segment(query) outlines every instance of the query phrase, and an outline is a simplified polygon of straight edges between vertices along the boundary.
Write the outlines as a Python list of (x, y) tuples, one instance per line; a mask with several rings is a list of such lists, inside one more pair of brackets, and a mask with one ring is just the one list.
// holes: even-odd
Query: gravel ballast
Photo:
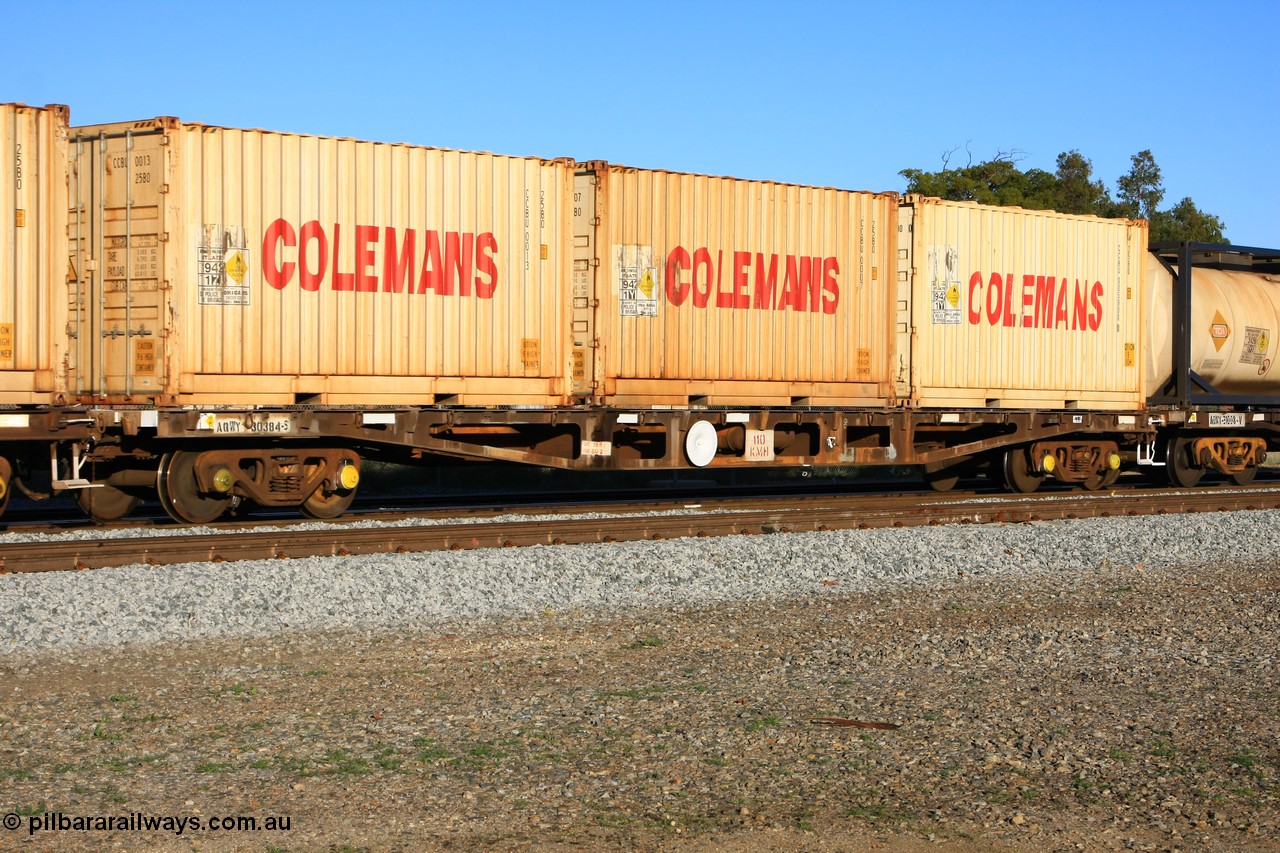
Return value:
[[(1276, 546), (1280, 513), (1265, 512), (739, 537), (720, 539), (98, 571), (0, 578), (0, 767), (5, 811), (20, 817), (20, 831), (0, 838), (32, 850), (453, 850), (993, 851), (1268, 851), (1280, 849), (1280, 566)], [(27, 822), (42, 815), (290, 816), (289, 830), (263, 833), (137, 832), (27, 833)], [(830, 725), (831, 721), (885, 723), (896, 729)]]
[(715, 602), (887, 590), (954, 580), (958, 575), (1026, 577), (1040, 573), (1063, 574), (1101, 565), (1169, 567), (1211, 559), (1227, 562), (1253, 561), (1270, 556), (1280, 528), (1280, 512), (1263, 511), (982, 526), (951, 526), (904, 530), (876, 530), (455, 552), (156, 566), (141, 565), (79, 573), (0, 575), (0, 634), (5, 652), (25, 653), (133, 643), (148, 644), (231, 636), (243, 637), (288, 631), (383, 630), (430, 627), (461, 620), (574, 610), (609, 611), (634, 607), (700, 606)]

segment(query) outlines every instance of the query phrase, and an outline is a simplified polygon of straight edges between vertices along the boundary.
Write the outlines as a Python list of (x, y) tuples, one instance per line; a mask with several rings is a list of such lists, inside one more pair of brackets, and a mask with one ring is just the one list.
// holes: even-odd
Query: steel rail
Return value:
[(114, 567), (135, 564), (167, 565), (190, 562), (213, 562), (571, 544), (816, 531), (859, 528), (1024, 522), (1046, 520), (1280, 508), (1280, 488), (1266, 487), (1100, 493), (1071, 492), (1036, 496), (940, 495), (924, 502), (920, 495), (835, 497), (809, 506), (784, 499), (771, 508), (728, 509), (666, 514), (621, 513), (616, 507), (601, 508), (607, 517), (551, 516), (535, 520), (474, 522), (374, 528), (333, 525), (328, 529), (234, 531), (198, 535), (184, 534), (93, 540), (56, 540), (4, 544), (0, 552), (0, 572), (32, 572)]

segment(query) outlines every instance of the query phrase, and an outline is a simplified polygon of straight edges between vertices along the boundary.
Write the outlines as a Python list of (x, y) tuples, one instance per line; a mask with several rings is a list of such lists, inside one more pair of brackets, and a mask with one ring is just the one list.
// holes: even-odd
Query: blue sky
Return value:
[(754, 2), (360, 2), (88, 2), (0, 0), (6, 32), (0, 101), (70, 104), (75, 125), (173, 114), (188, 121), (517, 154), (604, 160), (636, 166), (872, 190), (903, 190), (902, 168), (940, 169), (943, 152), (954, 150), (952, 164), (1017, 150), (1021, 167), (1053, 170), (1057, 153), (1078, 148), (1112, 189), (1132, 154), (1149, 147), (1163, 171), (1166, 208), (1185, 196), (1225, 220), (1228, 239), (1243, 245), (1280, 246), (1280, 119), (1275, 108), (1280, 85), (1273, 35), (1280, 30), (1279, 0), (1189, 2)]

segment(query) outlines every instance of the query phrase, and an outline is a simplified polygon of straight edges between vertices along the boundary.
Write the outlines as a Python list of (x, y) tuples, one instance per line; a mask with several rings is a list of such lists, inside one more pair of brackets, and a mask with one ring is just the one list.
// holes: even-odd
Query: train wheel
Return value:
[(1027, 452), (1021, 448), (1011, 448), (1005, 452), (1002, 465), (1004, 478), (1004, 483), (1011, 491), (1019, 493), (1030, 493), (1035, 491), (1043, 481), (1044, 474), (1031, 471), (1030, 462)]
[(13, 472), (11, 464), (6, 458), (0, 456), (0, 515), (2, 515), (8, 504), (12, 489), (12, 480)]
[(1176, 437), (1168, 439), (1167, 448), (1166, 470), (1170, 483), (1175, 486), (1184, 487), (1195, 487), (1205, 473), (1204, 468), (1195, 465), (1191, 456), (1192, 439)]
[(304, 516), (319, 520), (327, 520), (339, 517), (348, 509), (355, 497), (355, 489), (344, 492), (334, 491), (326, 495), (322, 487), (317, 490), (300, 505), (300, 511)]
[(76, 490), (75, 501), (81, 510), (87, 515), (100, 522), (108, 522), (121, 519), (134, 510), (141, 502), (140, 498), (109, 485)]
[(157, 475), (157, 490), (160, 503), (170, 517), (179, 522), (197, 524), (212, 522), (222, 515), (230, 505), (230, 496), (201, 493), (197, 484), (194, 465), (196, 453), (177, 451), (161, 457)]
[(1251, 466), (1246, 468), (1239, 472), (1230, 475), (1230, 479), (1237, 485), (1244, 486), (1251, 484), (1255, 479), (1259, 468)]
[(927, 485), (935, 491), (944, 492), (952, 490), (959, 482), (961, 475), (962, 465), (953, 462), (951, 463), (928, 463), (924, 465), (924, 479)]
[(1093, 473), (1081, 483), (1082, 487), (1087, 490), (1094, 491), (1107, 488), (1114, 484), (1118, 479), (1120, 474), (1119, 470), (1109, 470)]
[(1111, 468), (1109, 466), (1100, 471), (1096, 471), (1082, 482), (1083, 488), (1087, 490), (1098, 490), (1111, 487), (1119, 479), (1120, 473), (1120, 468)]

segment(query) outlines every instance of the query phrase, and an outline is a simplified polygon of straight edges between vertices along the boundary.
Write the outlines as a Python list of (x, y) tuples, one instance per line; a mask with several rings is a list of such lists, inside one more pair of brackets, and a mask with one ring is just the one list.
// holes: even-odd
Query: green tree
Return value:
[(1150, 241), (1154, 243), (1160, 242), (1187, 241), (1210, 243), (1225, 243), (1224, 226), (1220, 218), (1199, 210), (1190, 197), (1185, 197), (1168, 211), (1158, 211), (1150, 221)]
[(1128, 218), (1144, 218), (1150, 221), (1157, 211), (1158, 206), (1164, 195), (1161, 170), (1156, 163), (1152, 152), (1148, 149), (1131, 156), (1131, 170), (1117, 180), (1117, 196), (1119, 200), (1119, 214)]
[(907, 180), (907, 192), (961, 201), (975, 201), (983, 204), (1057, 210), (1061, 212), (1149, 220), (1151, 242), (1195, 241), (1200, 242), (1226, 242), (1224, 222), (1218, 217), (1200, 210), (1189, 197), (1165, 211), (1158, 209), (1165, 193), (1160, 169), (1150, 149), (1132, 155), (1130, 171), (1116, 180), (1116, 199), (1111, 196), (1104, 181), (1094, 178), (1092, 163), (1076, 149), (1058, 155), (1054, 174), (1036, 168), (1023, 171), (1017, 167), (1018, 152), (998, 152), (992, 159), (974, 164), (972, 156), (964, 167), (951, 168), (950, 161), (956, 150), (944, 153), (942, 170), (935, 172), (907, 168), (899, 173)]
[(1104, 181), (1092, 179), (1092, 163), (1077, 150), (1073, 150), (1058, 154), (1055, 176), (1057, 181), (1055, 209), (1062, 212), (1078, 214), (1096, 214), (1113, 205)]
[(1037, 209), (1052, 207), (1056, 190), (1056, 179), (1052, 174), (1035, 168), (1024, 172), (1017, 167), (1018, 152), (999, 152), (990, 160), (974, 163), (970, 160), (964, 167), (950, 169), (950, 160), (955, 150), (943, 154), (943, 169), (935, 173), (916, 169), (905, 169), (899, 173), (908, 180), (907, 191), (957, 201), (972, 201), (984, 204), (1003, 206), (1019, 206)]

